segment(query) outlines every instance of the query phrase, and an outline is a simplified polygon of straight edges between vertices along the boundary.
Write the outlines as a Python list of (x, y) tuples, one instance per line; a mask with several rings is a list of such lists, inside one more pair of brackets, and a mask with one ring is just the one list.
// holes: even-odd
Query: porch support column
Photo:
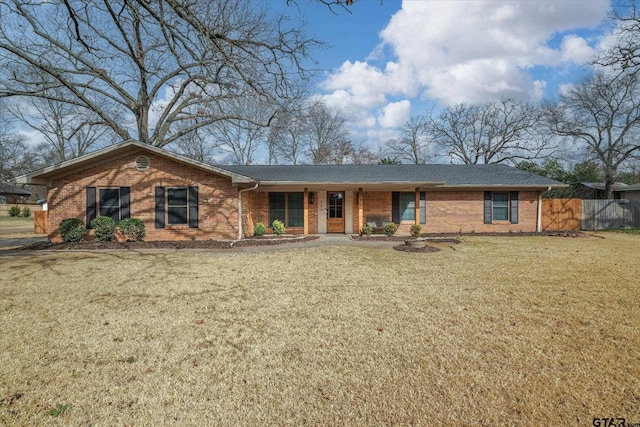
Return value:
[(308, 201), (309, 193), (308, 188), (304, 188), (303, 207), (303, 234), (308, 236), (309, 232), (309, 206)]
[(357, 196), (358, 208), (358, 224), (359, 230), (356, 231), (359, 233), (361, 229), (362, 230), (364, 226), (363, 219), (363, 189), (359, 187)]
[(416, 186), (415, 191), (415, 224), (420, 224), (420, 188)]

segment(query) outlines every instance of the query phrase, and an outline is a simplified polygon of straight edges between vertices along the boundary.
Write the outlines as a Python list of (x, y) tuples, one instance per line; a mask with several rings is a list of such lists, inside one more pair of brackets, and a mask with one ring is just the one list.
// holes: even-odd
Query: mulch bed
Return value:
[(398, 245), (393, 247), (394, 250), (402, 252), (417, 253), (428, 253), (437, 252), (441, 250), (439, 248), (427, 245), (424, 247), (416, 247), (409, 245), (404, 244), (402, 245)]
[[(557, 237), (587, 238), (591, 235), (580, 231), (545, 231), (543, 232), (509, 232), (505, 233), (496, 232), (474, 233), (429, 233), (421, 234), (420, 237), (428, 241), (447, 243), (460, 243), (458, 238), (466, 236), (485, 236), (508, 237), (544, 236)], [(392, 236), (374, 235), (370, 236), (362, 235), (360, 236), (352, 236), (350, 239), (362, 241), (402, 241), (414, 239), (416, 237), (398, 236)]]
[[(408, 240), (416, 240), (416, 237), (400, 236), (380, 236), (376, 237), (363, 235), (364, 236), (351, 236), (352, 240), (368, 242), (404, 242)], [(421, 235), (420, 238), (433, 243), (444, 243), (457, 244), (462, 242), (458, 238), (452, 236), (462, 236), (457, 234), (449, 236), (439, 235)]]
[(104, 242), (92, 241), (60, 243), (52, 243), (46, 242), (23, 246), (20, 250), (85, 250), (118, 249), (134, 250), (145, 249), (226, 249), (240, 247), (248, 247), (271, 246), (307, 242), (315, 240), (319, 238), (318, 236), (294, 237), (287, 236), (283, 237), (270, 236), (269, 238), (251, 238), (238, 241), (210, 240), (178, 241), (160, 241), (138, 242)]

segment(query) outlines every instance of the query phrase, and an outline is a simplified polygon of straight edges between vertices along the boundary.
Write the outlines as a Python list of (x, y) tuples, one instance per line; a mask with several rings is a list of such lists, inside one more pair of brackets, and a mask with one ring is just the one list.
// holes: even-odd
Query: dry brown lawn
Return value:
[(593, 417), (625, 417), (628, 423), (640, 421), (640, 236), (606, 234), (580, 239), (553, 237), (467, 237), (464, 243), (426, 254), (400, 253), (388, 248), (338, 246), (282, 249), (266, 252), (64, 253), (10, 256), (0, 254), (0, 425), (332, 425), (592, 425)]

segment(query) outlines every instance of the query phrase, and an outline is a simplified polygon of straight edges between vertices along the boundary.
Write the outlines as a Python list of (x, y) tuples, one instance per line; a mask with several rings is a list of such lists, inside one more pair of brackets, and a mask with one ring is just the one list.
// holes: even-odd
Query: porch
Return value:
[(271, 223), (276, 219), (283, 222), (288, 233), (297, 234), (358, 234), (366, 223), (376, 223), (376, 227), (383, 227), (384, 223), (392, 222), (398, 225), (397, 235), (410, 235), (410, 227), (415, 224), (426, 224), (426, 192), (417, 187), (410, 191), (386, 191), (358, 189), (338, 189), (330, 190), (305, 188), (284, 190), (280, 187), (271, 191), (264, 189), (245, 195), (243, 201), (245, 211), (243, 215), (244, 228), (251, 236), (255, 224), (261, 222), (267, 227), (267, 232), (272, 233)]

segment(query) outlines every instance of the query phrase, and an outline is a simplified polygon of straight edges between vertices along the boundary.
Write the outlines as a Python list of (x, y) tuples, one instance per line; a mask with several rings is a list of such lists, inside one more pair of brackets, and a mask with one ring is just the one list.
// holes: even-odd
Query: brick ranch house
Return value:
[(274, 219), (282, 220), (290, 234), (358, 233), (366, 222), (381, 228), (384, 222), (399, 223), (399, 233), (408, 234), (411, 224), (422, 224), (422, 232), (524, 232), (541, 231), (541, 194), (549, 189), (567, 187), (564, 184), (505, 165), (348, 165), (211, 166), (137, 141), (127, 141), (17, 178), (16, 183), (44, 185), (47, 189), (49, 239), (61, 241), (57, 230), (62, 219), (76, 217), (88, 223), (98, 215), (112, 216), (116, 221), (129, 217), (138, 218), (145, 223), (147, 240), (236, 239), (252, 235), (254, 223), (263, 222), (268, 228)]

